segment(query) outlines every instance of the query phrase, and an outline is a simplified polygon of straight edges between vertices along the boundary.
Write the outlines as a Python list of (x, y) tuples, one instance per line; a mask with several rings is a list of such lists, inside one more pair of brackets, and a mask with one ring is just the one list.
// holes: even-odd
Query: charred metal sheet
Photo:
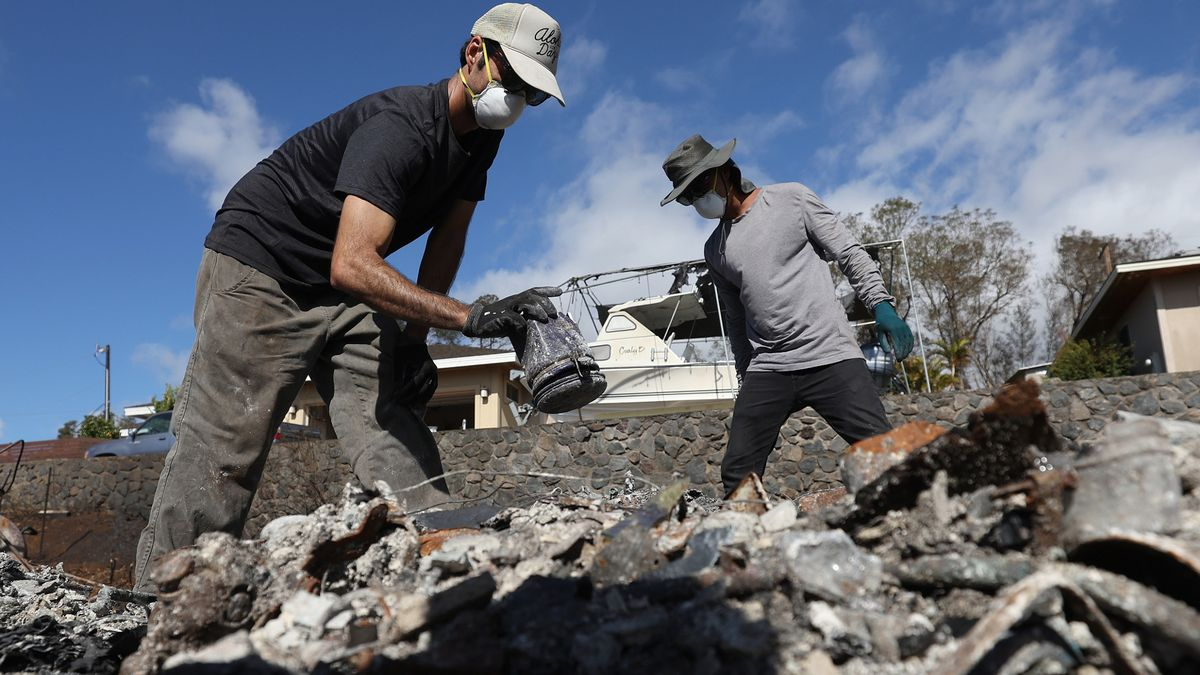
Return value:
[(760, 515), (768, 511), (769, 498), (759, 476), (755, 472), (750, 472), (727, 497), (723, 507), (732, 510)]
[(1182, 493), (1169, 440), (1162, 433), (1158, 425), (1146, 420), (1109, 425), (1103, 442), (1091, 448), (1076, 460), (1073, 466), (1079, 477), (1072, 498), (1063, 518), (1063, 540), (1069, 546), (1113, 531), (1172, 532), (1179, 528)]
[(1017, 582), (1033, 574), (1037, 566), (1035, 561), (1025, 556), (999, 556), (983, 557), (952, 554), (943, 556), (927, 555), (915, 560), (901, 562), (885, 566), (886, 571), (895, 577), (905, 587), (921, 590), (932, 589), (968, 588), (992, 592)]
[(419, 531), (443, 530), (461, 528), (477, 528), (481, 526), (500, 512), (502, 508), (492, 504), (481, 503), (465, 507), (440, 511), (428, 511), (417, 514), (412, 517), (413, 523)]
[(679, 481), (665, 488), (647, 505), (635, 511), (608, 529), (599, 537), (598, 550), (591, 567), (592, 580), (601, 585), (628, 583), (648, 572), (661, 568), (666, 562), (665, 557), (657, 551), (651, 529), (671, 516), (679, 507), (687, 485), (686, 481)]
[(610, 531), (616, 529), (614, 534), (605, 533), (602, 539), (602, 547), (598, 551), (593, 561), (591, 572), (592, 580), (599, 585), (627, 584), (647, 573), (662, 568), (666, 562), (666, 558), (656, 550), (650, 531), (640, 524), (632, 524), (618, 529), (614, 526)]
[(907, 423), (888, 432), (859, 441), (847, 450), (842, 460), (842, 480), (850, 494), (854, 494), (861, 488), (877, 479), (884, 471), (901, 462), (915, 450), (925, 446), (945, 433), (947, 428), (928, 422), (918, 421)]
[(849, 516), (852, 522), (862, 522), (893, 509), (907, 509), (914, 505), (920, 493), (930, 485), (939, 470), (948, 474), (950, 495), (968, 492), (987, 486), (1017, 481), (1035, 466), (1035, 454), (1029, 451), (1032, 446), (1041, 454), (1056, 452), (1060, 446), (1057, 435), (1050, 425), (1043, 405), (1039, 399), (1037, 384), (1028, 380), (1001, 389), (992, 405), (971, 415), (967, 429), (954, 429), (940, 436), (929, 444), (912, 452), (904, 461), (890, 468), (855, 494), (856, 513)]
[(1195, 548), (1173, 538), (1147, 533), (1114, 533), (1108, 536), (1091, 539), (1071, 549), (1067, 558), (1072, 562), (1107, 570), (1122, 575), (1152, 588), (1168, 596), (1181, 601), (1200, 612), (1200, 556)]
[(331, 565), (347, 562), (359, 557), (380, 538), (383, 528), (389, 521), (389, 506), (385, 503), (378, 503), (370, 509), (359, 526), (354, 532), (335, 540), (320, 542), (303, 565), (303, 570), (308, 576), (304, 589), (312, 592), (319, 589), (321, 579)]
[(691, 538), (687, 546), (687, 553), (682, 557), (667, 564), (645, 577), (654, 579), (675, 578), (694, 575), (716, 564), (719, 558), (721, 546), (728, 540), (730, 533), (729, 528), (717, 528), (703, 531)]
[(1072, 617), (1085, 622), (1105, 647), (1116, 672), (1137, 675), (1146, 674), (1134, 655), (1129, 653), (1120, 636), (1097, 606), (1086, 593), (1061, 574), (1054, 571), (1043, 571), (1021, 581), (1005, 590), (993, 605), (990, 612), (974, 626), (952, 655), (936, 672), (940, 675), (968, 675), (988, 656), (1013, 628), (1027, 619), (1039, 604), (1053, 593), (1061, 594), (1064, 608)]
[(1082, 589), (1107, 613), (1137, 627), (1143, 635), (1157, 636), (1170, 641), (1178, 648), (1188, 654), (1196, 665), (1200, 667), (1200, 614), (1184, 603), (1166, 596), (1159, 592), (1121, 575), (1098, 569), (1068, 563), (1051, 564), (1046, 568), (1060, 574)]

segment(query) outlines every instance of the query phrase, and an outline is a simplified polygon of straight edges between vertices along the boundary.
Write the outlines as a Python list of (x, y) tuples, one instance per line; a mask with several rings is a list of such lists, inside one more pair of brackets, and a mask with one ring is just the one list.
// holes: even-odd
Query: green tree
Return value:
[(948, 370), (948, 382), (953, 383), (950, 385), (961, 389), (963, 385), (963, 373), (970, 363), (972, 358), (972, 352), (969, 340), (965, 339), (956, 340), (951, 342), (943, 339), (933, 341), (934, 351), (937, 356), (941, 357), (941, 361)]
[(986, 386), (993, 388), (1000, 386), (1021, 367), (1046, 361), (1039, 324), (1034, 320), (1031, 301), (1023, 301), (1010, 308), (998, 318), (994, 325), (975, 345), (976, 356), (975, 361)]
[(1092, 341), (1083, 340), (1068, 340), (1058, 354), (1047, 372), (1049, 376), (1065, 380), (1090, 379), (1125, 376), (1130, 374), (1132, 369), (1132, 357), (1128, 348), (1108, 339)]
[(156, 397), (152, 396), (150, 403), (155, 412), (165, 412), (174, 409), (176, 402), (176, 397), (178, 392), (177, 388), (167, 383), (164, 391), (164, 395), (161, 400)]
[(112, 422), (101, 415), (86, 415), (83, 421), (79, 428), (79, 436), (82, 437), (108, 439), (118, 438), (119, 434), (117, 427)]
[[(942, 357), (935, 355), (930, 357), (928, 364), (929, 368), (930, 390), (934, 392), (950, 389), (958, 385), (958, 380), (946, 371), (946, 362)], [(904, 372), (910, 391), (915, 393), (925, 391), (926, 387), (925, 369), (923, 361), (919, 355), (913, 355), (904, 361)]]
[(1170, 234), (1153, 229), (1140, 234), (1120, 236), (1098, 234), (1086, 229), (1078, 230), (1073, 226), (1068, 226), (1059, 233), (1055, 241), (1055, 265), (1041, 280), (1046, 295), (1049, 318), (1047, 336), (1049, 351), (1055, 352), (1066, 339), (1072, 328), (1080, 319), (1111, 272), (1110, 265), (1164, 257), (1177, 247)]
[(462, 344), (465, 339), (461, 332), (455, 329), (431, 328), (429, 333), (428, 342), (431, 344), (438, 344), (455, 345)]
[(78, 435), (78, 422), (75, 420), (67, 420), (60, 428), (57, 433), (57, 438), (71, 438)]
[[(906, 240), (911, 259), (915, 295), (920, 299), (926, 326), (948, 345), (973, 345), (991, 328), (994, 321), (1010, 306), (1028, 295), (1027, 282), (1032, 254), (1031, 244), (1022, 241), (1010, 222), (998, 220), (994, 211), (977, 209), (967, 212), (956, 207), (947, 214), (919, 219)], [(965, 385), (968, 379), (965, 367), (955, 369), (955, 376)], [(970, 363), (980, 369), (973, 356)]]

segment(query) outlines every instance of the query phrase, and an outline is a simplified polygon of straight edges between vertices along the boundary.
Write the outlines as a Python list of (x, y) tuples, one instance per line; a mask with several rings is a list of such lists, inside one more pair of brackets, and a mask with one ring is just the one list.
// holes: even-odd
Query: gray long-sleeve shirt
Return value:
[(827, 261), (836, 261), (863, 303), (872, 310), (880, 302), (896, 303), (885, 287), (878, 266), (840, 220), (809, 188), (797, 182), (764, 186), (746, 214), (732, 221), (722, 220), (705, 244), (705, 258), (720, 295), (738, 371), (785, 371), (816, 367), (863, 356), (841, 304), (837, 300)]

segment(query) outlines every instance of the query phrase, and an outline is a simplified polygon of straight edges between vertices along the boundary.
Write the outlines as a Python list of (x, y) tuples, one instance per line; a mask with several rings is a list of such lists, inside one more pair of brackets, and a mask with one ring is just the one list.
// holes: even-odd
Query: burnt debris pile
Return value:
[(471, 673), (1111, 673), (1200, 672), (1200, 424), (1121, 414), (1101, 440), (1082, 448), (1064, 443), (1051, 429), (1033, 384), (1004, 390), (961, 429), (911, 424), (849, 449), (842, 472), (848, 489), (807, 495), (797, 502), (773, 499), (751, 475), (728, 501), (713, 503), (683, 483), (603, 495), (556, 492), (526, 506), (406, 514), (401, 502), (348, 488), (340, 504), (272, 521), (254, 541), (213, 534), (160, 560), (152, 572), (159, 593), (148, 619), (136, 595), (82, 589), (54, 569), (25, 569), (11, 557), (0, 562), (0, 669), (52, 672), (121, 672), (361, 673), (404, 672)]

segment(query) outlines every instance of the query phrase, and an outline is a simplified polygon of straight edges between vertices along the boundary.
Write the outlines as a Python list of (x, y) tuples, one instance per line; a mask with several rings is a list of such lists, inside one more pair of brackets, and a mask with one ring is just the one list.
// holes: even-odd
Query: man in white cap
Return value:
[[(419, 415), (437, 385), (436, 370), (424, 342), (430, 327), (456, 329), (471, 337), (508, 337), (524, 330), (526, 319), (546, 320), (556, 313), (550, 299), (558, 288), (531, 289), (490, 304), (465, 304), (445, 295), (458, 272), (469, 224), (504, 132), (526, 108), (552, 98), (565, 105), (555, 74), (562, 40), (558, 22), (532, 4), (499, 4), (479, 18), (462, 48), (458, 72), (432, 85), (397, 87), (366, 96), (292, 136), (232, 187), (207, 238), (197, 281), (194, 344), (171, 423), (176, 439), (162, 470), (148, 524), (140, 537), (136, 561), (136, 587), (150, 591), (149, 564), (163, 553), (190, 544), (204, 531), (241, 532), (275, 431), (308, 376), (326, 403), (345, 455), (363, 486), (402, 489), (443, 473), (435, 441)], [(415, 283), (385, 261), (385, 257), (429, 232)], [(403, 493), (411, 510), (447, 500), (444, 480)]]
[(912, 349), (912, 333), (894, 309), (895, 299), (887, 292), (879, 268), (839, 219), (808, 187), (796, 182), (758, 187), (743, 178), (732, 158), (733, 139), (718, 150), (697, 134), (681, 142), (662, 165), (673, 188), (660, 205), (674, 201), (694, 207), (702, 217), (720, 221), (705, 245), (705, 260), (719, 294), (741, 387), (735, 404), (727, 449), (722, 461), (722, 481), (727, 495), (752, 471), (762, 476), (782, 424), (797, 410), (811, 405), (848, 444), (891, 429), (879, 396), (841, 304), (837, 301), (827, 262), (835, 260), (864, 304), (873, 309), (882, 346), (903, 360)]

